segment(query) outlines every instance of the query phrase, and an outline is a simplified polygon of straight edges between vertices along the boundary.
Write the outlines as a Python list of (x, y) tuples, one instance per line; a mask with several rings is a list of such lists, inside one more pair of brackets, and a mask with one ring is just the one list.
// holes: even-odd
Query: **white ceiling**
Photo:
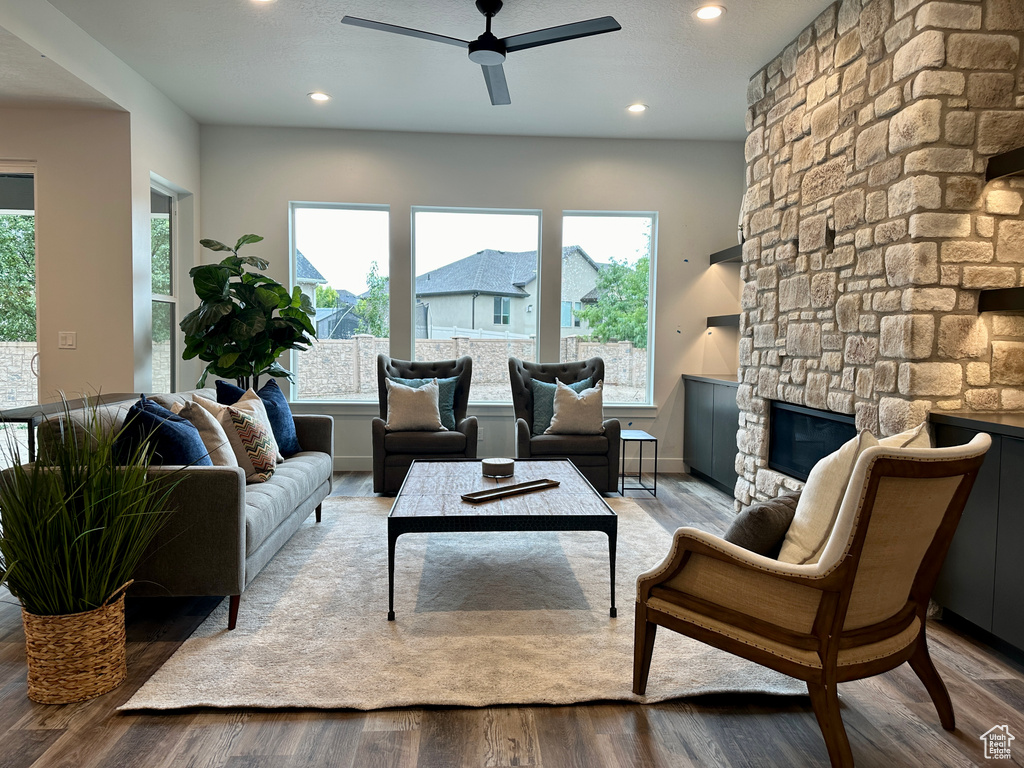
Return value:
[[(829, 4), (829, 0), (722, 0), (728, 12), (714, 23), (697, 22), (691, 15), (697, 0), (560, 0), (508, 0), (492, 26), (499, 37), (606, 15), (615, 16), (623, 31), (512, 53), (504, 65), (513, 104), (491, 107), (480, 70), (456, 47), (340, 24), (348, 14), (472, 41), (484, 30), (484, 21), (471, 0), (275, 0), (266, 4), (247, 0), (49, 0), (53, 5), (202, 123), (559, 136), (742, 140), (747, 79), (784, 47)], [(312, 104), (306, 94), (318, 89), (334, 96), (325, 105)], [(651, 106), (641, 117), (627, 114), (624, 107), (638, 100)]]

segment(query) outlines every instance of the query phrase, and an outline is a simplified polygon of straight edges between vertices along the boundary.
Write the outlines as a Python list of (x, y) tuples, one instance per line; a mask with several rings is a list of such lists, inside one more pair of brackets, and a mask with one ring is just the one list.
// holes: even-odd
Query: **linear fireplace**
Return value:
[(811, 469), (818, 460), (833, 452), (857, 434), (853, 416), (777, 401), (770, 401), (769, 416), (769, 468), (801, 480), (806, 480)]

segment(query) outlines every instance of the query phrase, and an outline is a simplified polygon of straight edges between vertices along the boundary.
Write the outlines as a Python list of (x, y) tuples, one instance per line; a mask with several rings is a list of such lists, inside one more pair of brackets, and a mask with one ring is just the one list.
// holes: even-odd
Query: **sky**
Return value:
[[(388, 266), (388, 211), (373, 209), (295, 208), (295, 245), (324, 276), (333, 288), (348, 290), (357, 295), (367, 290), (365, 278), (373, 261), (377, 261), (379, 274), (386, 275)], [(414, 247), (416, 274), (420, 275), (488, 248), (506, 251), (529, 251), (538, 249), (540, 216), (534, 213), (487, 213), (421, 210), (414, 213)], [(602, 215), (569, 215), (562, 218), (563, 246), (580, 245), (596, 262), (608, 262), (613, 258), (634, 263), (645, 245), (644, 230), (646, 218)]]

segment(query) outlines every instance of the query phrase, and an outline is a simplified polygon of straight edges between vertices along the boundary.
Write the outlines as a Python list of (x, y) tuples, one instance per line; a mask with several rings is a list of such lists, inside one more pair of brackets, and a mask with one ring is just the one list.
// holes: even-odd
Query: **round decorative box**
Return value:
[(514, 460), (506, 458), (487, 458), (482, 460), (482, 475), (488, 477), (511, 477), (514, 473)]

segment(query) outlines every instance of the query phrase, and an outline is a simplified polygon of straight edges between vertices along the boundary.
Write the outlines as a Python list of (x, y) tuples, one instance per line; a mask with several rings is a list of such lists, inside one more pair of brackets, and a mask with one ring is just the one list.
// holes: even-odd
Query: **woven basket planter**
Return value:
[(69, 615), (43, 616), (22, 611), (28, 664), (28, 696), (33, 701), (46, 704), (64, 704), (84, 701), (109, 692), (126, 679), (126, 643), (123, 590), (118, 599), (91, 611)]

